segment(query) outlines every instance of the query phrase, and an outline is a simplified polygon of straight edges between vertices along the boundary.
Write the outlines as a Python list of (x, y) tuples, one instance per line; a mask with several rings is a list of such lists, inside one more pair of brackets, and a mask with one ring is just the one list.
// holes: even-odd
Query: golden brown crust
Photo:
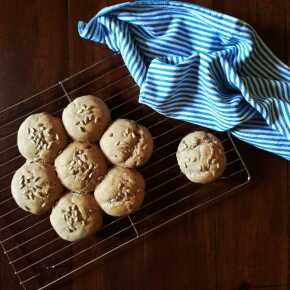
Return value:
[(220, 176), (223, 172), (225, 168), (226, 164), (226, 160), (223, 146), (222, 145), (218, 138), (213, 135), (213, 134), (201, 131), (196, 131), (185, 136), (181, 141), (178, 147), (176, 155), (179, 166), (181, 170), (186, 176), (190, 181), (198, 183), (208, 183), (214, 180)]
[(85, 95), (77, 98), (64, 109), (62, 116), (63, 123), (66, 130), (72, 139), (77, 141), (84, 142), (89, 142), (93, 143), (97, 141), (101, 136), (104, 131), (109, 124), (111, 119), (110, 112), (106, 104), (99, 98), (95, 96), (89, 95)]
[(60, 180), (65, 187), (72, 191), (83, 193), (93, 192), (97, 184), (103, 177), (106, 173), (107, 169), (106, 161), (104, 156), (100, 149), (95, 145), (89, 143), (73, 142), (56, 158), (55, 163), (55, 167)]
[(12, 195), (18, 206), (26, 211), (30, 212), (34, 214), (41, 214), (47, 211), (52, 207), (54, 203), (61, 195), (63, 188), (60, 182), (52, 165), (46, 164), (39, 162), (31, 162), (27, 161), (25, 164), (16, 171), (13, 177), (11, 185), (11, 189)]
[(102, 225), (102, 213), (93, 196), (89, 194), (81, 194), (69, 192), (67, 193), (61, 198), (53, 209), (50, 216), (50, 221), (52, 226), (56, 232), (62, 239), (70, 241), (74, 241), (85, 238), (95, 233)]
[(100, 206), (108, 215), (117, 216), (124, 216), (129, 214), (137, 210), (141, 205), (144, 199), (145, 182), (143, 177), (137, 170), (133, 169), (123, 168), (119, 167), (115, 167), (110, 170), (101, 183), (97, 186), (94, 194), (96, 199)]
[(102, 150), (108, 159), (115, 165), (127, 168), (133, 168), (138, 167), (144, 165), (148, 161), (152, 154), (153, 148), (153, 140), (151, 135), (147, 128), (143, 126), (138, 124), (134, 121), (125, 119), (118, 119), (106, 130), (102, 137), (100, 141), (100, 146)]
[(28, 160), (39, 160), (52, 163), (60, 151), (65, 147), (67, 140), (67, 136), (60, 119), (53, 116), (47, 113), (38, 113), (29, 116), (24, 120), (20, 126), (18, 131), (17, 142), (20, 153)]

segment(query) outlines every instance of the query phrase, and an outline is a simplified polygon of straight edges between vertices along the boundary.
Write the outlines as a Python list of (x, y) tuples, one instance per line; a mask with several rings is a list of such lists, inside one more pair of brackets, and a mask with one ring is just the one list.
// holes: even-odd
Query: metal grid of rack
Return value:
[[(167, 118), (157, 113), (148, 107), (138, 103), (138, 88), (130, 76), (119, 55), (112, 56), (83, 70), (37, 94), (25, 99), (0, 112), (0, 215), (0, 244), (21, 286), (25, 289), (44, 289), (85, 269), (108, 254), (183, 215), (219, 200), (248, 183), (250, 179), (250, 174), (234, 142), (229, 134), (215, 132), (224, 145), (228, 162), (227, 167), (222, 177), (212, 183), (205, 185), (194, 184), (190, 182), (181, 174), (176, 161), (175, 153), (180, 140), (186, 134), (199, 128), (187, 123)], [(155, 149), (149, 163), (140, 170), (146, 181), (146, 195), (144, 203), (137, 212), (127, 217), (117, 219), (106, 216), (103, 228), (91, 238), (73, 243), (69, 243), (60, 239), (54, 232), (49, 223), (48, 215), (36, 216), (25, 212), (18, 208), (11, 196), (10, 189), (10, 184), (14, 171), (25, 162), (17, 150), (16, 140), (18, 127), (27, 116), (33, 113), (44, 111), (60, 116), (64, 107), (76, 97), (85, 94), (94, 94), (102, 98), (110, 108), (114, 119), (118, 117), (133, 119), (150, 129), (154, 139)]]

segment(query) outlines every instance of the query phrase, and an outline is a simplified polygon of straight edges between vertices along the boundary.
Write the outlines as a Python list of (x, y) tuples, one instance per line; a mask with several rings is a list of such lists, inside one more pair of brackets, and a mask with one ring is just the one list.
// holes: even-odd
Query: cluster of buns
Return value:
[[(52, 209), (50, 216), (51, 224), (60, 237), (69, 241), (73, 241), (84, 238), (96, 232), (102, 225), (102, 212), (117, 217), (129, 215), (140, 207), (144, 199), (145, 184), (143, 176), (135, 169), (145, 164), (149, 159), (153, 150), (153, 140), (151, 134), (146, 128), (132, 120), (118, 119), (111, 123), (111, 112), (102, 100), (92, 95), (78, 97), (63, 110), (62, 120), (47, 113), (40, 113), (34, 114), (25, 119), (18, 130), (17, 142), (20, 153), (26, 158), (25, 164), (15, 172), (11, 185), (12, 194), (17, 204), (23, 209), (34, 214), (42, 214)], [(224, 171), (226, 164), (225, 152), (221, 142), (211, 133), (197, 131), (187, 135), (181, 140), (176, 153), (177, 161), (181, 171), (190, 181), (200, 183), (208, 183), (218, 178)]]
[(52, 209), (50, 216), (51, 225), (61, 238), (70, 241), (82, 239), (96, 232), (102, 225), (102, 211), (109, 215), (117, 217), (128, 215), (137, 210), (142, 204), (144, 197), (145, 185), (144, 178), (135, 168), (144, 165), (149, 159), (153, 150), (153, 140), (149, 131), (144, 127), (131, 120), (123, 119), (118, 119), (111, 123), (111, 112), (102, 100), (92, 95), (88, 95), (77, 98), (64, 109), (61, 120), (46, 113), (40, 113), (34, 114), (25, 119), (18, 130), (17, 142), (20, 153), (26, 158), (25, 164), (15, 172), (11, 185), (12, 194), (19, 207), (34, 214), (41, 214)]

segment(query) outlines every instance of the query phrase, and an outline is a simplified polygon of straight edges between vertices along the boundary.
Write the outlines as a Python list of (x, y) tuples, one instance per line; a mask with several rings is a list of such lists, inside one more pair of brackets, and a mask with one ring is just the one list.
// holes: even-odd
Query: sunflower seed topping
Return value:
[(44, 124), (41, 123), (34, 127), (27, 128), (27, 131), (28, 137), (32, 143), (34, 143), (36, 148), (38, 151), (50, 149), (54, 141), (59, 140), (59, 135), (55, 134), (53, 129), (45, 127)]
[(97, 165), (89, 161), (87, 154), (81, 150), (77, 150), (74, 154), (71, 160), (68, 164), (67, 168), (72, 175), (81, 175), (82, 179), (84, 180), (88, 178), (90, 179), (93, 175), (96, 170), (97, 166)]
[(66, 209), (63, 210), (63, 216), (64, 220), (67, 224), (67, 227), (69, 232), (73, 232), (77, 230), (81, 224), (82, 225), (83, 225), (85, 221), (80, 211), (80, 210), (76, 204), (71, 204), (73, 205), (69, 205)]
[(88, 106), (85, 104), (81, 104), (77, 110), (77, 114), (80, 115), (80, 120), (75, 123), (76, 126), (83, 132), (85, 132), (86, 131), (84, 126), (85, 126), (89, 123), (93, 122), (96, 123), (97, 121), (97, 117), (94, 116), (94, 112), (95, 106)]

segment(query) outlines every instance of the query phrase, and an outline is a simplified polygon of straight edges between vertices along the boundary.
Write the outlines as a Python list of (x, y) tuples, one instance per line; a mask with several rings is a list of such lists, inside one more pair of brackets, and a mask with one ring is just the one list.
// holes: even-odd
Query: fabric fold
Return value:
[(87, 23), (80, 21), (77, 26), (81, 37), (97, 42), (107, 44), (110, 49), (121, 54), (126, 65), (133, 78), (140, 87), (139, 102), (147, 105), (163, 115), (200, 125), (214, 130), (223, 131), (229, 130), (234, 136), (255, 146), (281, 156), (290, 160), (290, 68), (275, 56), (249, 24), (236, 18), (193, 4), (176, 1), (138, 1), (119, 4), (101, 10)]

